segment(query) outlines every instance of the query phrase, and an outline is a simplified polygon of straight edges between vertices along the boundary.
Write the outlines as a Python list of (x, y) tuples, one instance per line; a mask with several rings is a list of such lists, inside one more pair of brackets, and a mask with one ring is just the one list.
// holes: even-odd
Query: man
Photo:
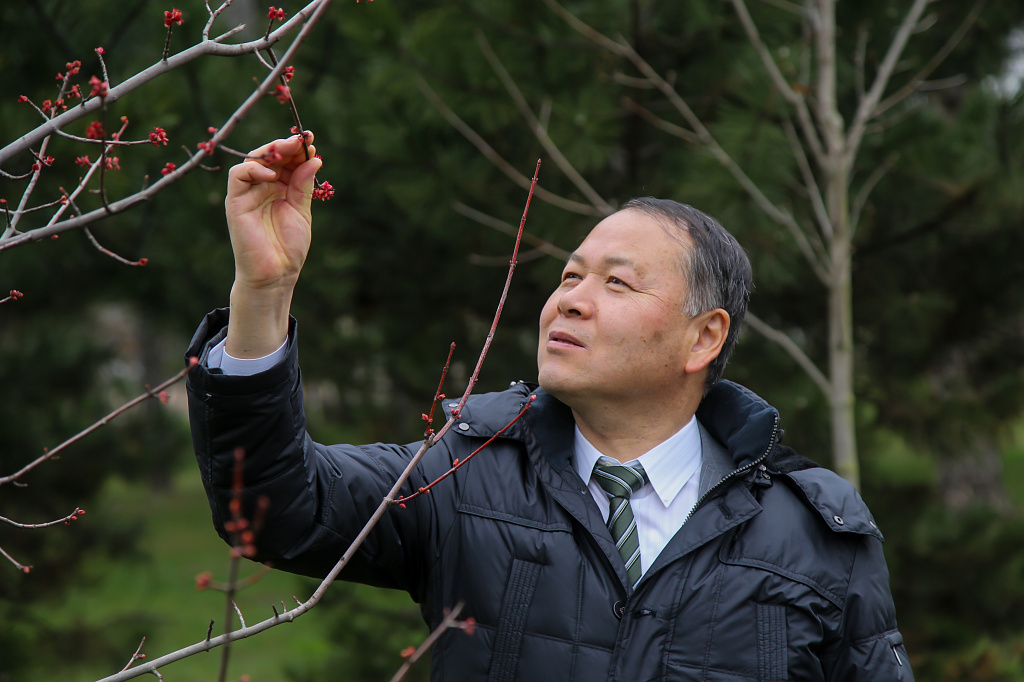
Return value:
[[(432, 627), (446, 608), (461, 600), (478, 625), (473, 636), (449, 630), (433, 648), (433, 680), (913, 680), (896, 622), (879, 533), (868, 510), (850, 485), (782, 446), (777, 411), (747, 389), (719, 379), (744, 314), (751, 285), (749, 263), (735, 240), (711, 219), (686, 205), (639, 199), (599, 223), (571, 257), (540, 317), (539, 387), (520, 383), (503, 392), (472, 397), (454, 429), (421, 461), (407, 487), (410, 492), (433, 480), (511, 422), (530, 398), (531, 410), (455, 476), (383, 517), (341, 577), (409, 591)], [(215, 522), (222, 535), (231, 499), (235, 448), (246, 451), (243, 508), (250, 517), (260, 496), (270, 498), (255, 559), (316, 577), (330, 570), (419, 445), (322, 446), (306, 435), (297, 359), (297, 324), (287, 316), (293, 289), (310, 243), (310, 194), (319, 159), (306, 160), (298, 137), (274, 142), (274, 161), (263, 147), (230, 172), (226, 208), (236, 267), (230, 310), (210, 313), (187, 351), (202, 361), (188, 379), (193, 438)]]

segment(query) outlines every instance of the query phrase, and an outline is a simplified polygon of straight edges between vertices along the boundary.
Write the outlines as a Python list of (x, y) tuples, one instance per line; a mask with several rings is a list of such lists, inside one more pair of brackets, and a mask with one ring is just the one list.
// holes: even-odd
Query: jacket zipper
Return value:
[(779, 421), (779, 414), (775, 411), (773, 430), (769, 443), (766, 449), (758, 459), (743, 467), (735, 470), (726, 475), (717, 483), (707, 490), (694, 505), (684, 520), (683, 525), (691, 518), (693, 514), (708, 497), (719, 488), (729, 481), (747, 472), (761, 464), (767, 457), (776, 444), (777, 440)]

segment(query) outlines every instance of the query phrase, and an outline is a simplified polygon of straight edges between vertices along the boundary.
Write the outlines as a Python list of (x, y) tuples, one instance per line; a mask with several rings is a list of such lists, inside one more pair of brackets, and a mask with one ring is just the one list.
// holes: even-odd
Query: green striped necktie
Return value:
[(609, 515), (607, 524), (625, 565), (631, 587), (635, 585), (641, 576), (641, 569), (639, 539), (635, 518), (628, 499), (650, 481), (639, 463), (634, 467), (618, 464), (611, 464), (600, 461), (593, 467), (596, 480), (609, 496), (610, 500)]

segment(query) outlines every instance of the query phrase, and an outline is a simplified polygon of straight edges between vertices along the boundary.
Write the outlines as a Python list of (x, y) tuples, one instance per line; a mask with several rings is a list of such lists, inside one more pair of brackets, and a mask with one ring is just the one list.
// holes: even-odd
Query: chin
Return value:
[(566, 404), (571, 406), (574, 397), (586, 391), (586, 388), (582, 386), (577, 382), (573, 381), (574, 377), (566, 376), (553, 372), (545, 372), (542, 370), (538, 376), (538, 384), (544, 391)]

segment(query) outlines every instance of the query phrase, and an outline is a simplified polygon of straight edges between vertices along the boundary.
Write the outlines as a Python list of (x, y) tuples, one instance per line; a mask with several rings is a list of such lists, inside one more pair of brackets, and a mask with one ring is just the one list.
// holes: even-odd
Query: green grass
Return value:
[[(79, 567), (80, 582), (52, 602), (37, 609), (34, 615), (58, 632), (73, 626), (83, 642), (102, 641), (104, 648), (123, 651), (123, 661), (114, 669), (98, 663), (89, 645), (70, 642), (39, 642), (32, 656), (37, 666), (26, 679), (41, 682), (73, 682), (94, 680), (118, 671), (136, 649), (143, 634), (147, 639), (143, 650), (149, 660), (204, 639), (211, 619), (216, 620), (215, 634), (223, 631), (224, 593), (195, 589), (195, 576), (209, 569), (216, 579), (225, 580), (229, 563), (228, 548), (214, 533), (205, 496), (194, 464), (174, 477), (168, 490), (155, 492), (114, 479), (106, 486), (99, 502), (78, 523), (115, 523), (130, 519), (140, 520), (144, 529), (139, 540), (140, 556), (114, 561), (99, 555), (87, 557)], [(233, 644), (228, 679), (235, 680), (248, 673), (254, 682), (285, 680), (284, 668), (300, 659), (307, 662), (324, 658), (329, 648), (324, 632), (326, 620), (315, 609), (293, 623), (285, 623), (259, 635)], [(262, 580), (239, 593), (236, 600), (248, 624), (271, 617), (271, 604), (294, 604), (293, 595), (306, 600), (317, 583), (273, 570)], [(220, 649), (190, 657), (160, 670), (167, 680), (216, 680), (221, 653)], [(241, 575), (253, 574), (260, 566), (244, 561)]]

